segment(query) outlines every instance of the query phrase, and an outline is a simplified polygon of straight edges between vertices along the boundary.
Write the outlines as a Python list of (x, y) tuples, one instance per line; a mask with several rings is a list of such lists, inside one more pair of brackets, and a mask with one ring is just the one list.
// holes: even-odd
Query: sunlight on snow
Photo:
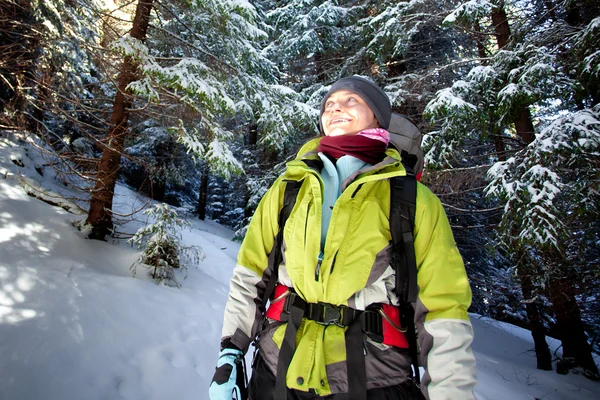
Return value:
[(19, 274), (13, 282), (8, 283), (8, 280), (13, 278), (8, 268), (4, 267), (0, 267), (0, 282), (4, 282), (0, 288), (0, 323), (8, 323), (15, 324), (25, 320), (31, 319), (37, 317), (37, 312), (31, 309), (19, 308), (18, 306), (25, 301), (25, 293), (33, 289), (35, 285), (36, 277), (35, 270), (28, 268), (20, 270)]
[(3, 197), (8, 198), (6, 199), (25, 201), (30, 201), (31, 199), (23, 190), (18, 187), (9, 185), (4, 183), (0, 183), (0, 189), (2, 193)]
[[(48, 230), (42, 225), (38, 223), (28, 223), (22, 226), (19, 226), (13, 223), (10, 223), (1, 228), (0, 229), (0, 243), (8, 241), (18, 235), (23, 235), (28, 237), (34, 234), (45, 232)], [(45, 251), (48, 251), (47, 247)]]

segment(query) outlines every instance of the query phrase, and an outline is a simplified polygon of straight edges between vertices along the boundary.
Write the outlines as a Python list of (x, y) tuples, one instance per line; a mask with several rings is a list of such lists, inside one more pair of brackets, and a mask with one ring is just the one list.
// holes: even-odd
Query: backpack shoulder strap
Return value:
[(280, 211), (278, 220), (279, 230), (275, 238), (275, 241), (269, 257), (269, 263), (268, 270), (272, 270), (262, 299), (262, 308), (266, 307), (267, 301), (271, 296), (278, 281), (278, 269), (279, 265), (282, 261), (282, 256), (281, 249), (283, 242), (283, 233), (286, 222), (296, 202), (298, 194), (304, 180), (297, 181), (287, 180), (285, 183), (283, 205)]
[(415, 383), (420, 385), (420, 378), (417, 340), (414, 322), (414, 310), (412, 303), (416, 302), (418, 293), (416, 259), (414, 247), (414, 225), (416, 206), (416, 188), (417, 182), (414, 175), (409, 175), (402, 177), (395, 177), (390, 179), (390, 229), (393, 242), (391, 264), (395, 270), (396, 278), (395, 290), (400, 300), (400, 313), (402, 320), (402, 324), (406, 329), (406, 334), (413, 366)]
[(396, 292), (402, 300), (411, 303), (416, 302), (418, 291), (417, 280), (416, 259), (414, 249), (414, 238), (413, 234), (416, 205), (416, 180), (413, 174), (401, 177), (394, 177), (390, 179), (390, 189), (391, 193), (390, 206), (390, 227), (393, 245), (392, 263), (396, 271)]

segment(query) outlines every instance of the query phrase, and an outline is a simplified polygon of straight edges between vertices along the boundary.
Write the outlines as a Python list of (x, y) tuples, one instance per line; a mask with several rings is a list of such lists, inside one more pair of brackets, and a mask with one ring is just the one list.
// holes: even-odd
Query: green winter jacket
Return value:
[[(358, 171), (345, 180), (341, 195), (334, 205), (324, 247), (322, 262), (318, 268), (318, 257), (321, 250), (321, 234), (323, 182), (319, 174), (321, 161), (316, 151), (319, 138), (304, 145), (296, 159), (288, 163), (286, 172), (274, 183), (259, 204), (240, 250), (232, 281), (223, 329), (223, 340), (227, 339), (245, 351), (254, 335), (260, 330), (260, 350), (275, 374), (279, 347), (285, 331), (285, 323), (272, 322), (262, 330), (259, 305), (270, 272), (266, 271), (278, 228), (278, 215), (283, 203), (284, 181), (303, 181), (294, 207), (284, 228), (283, 241), (283, 259), (279, 275), (280, 282), (293, 288), (305, 301), (313, 303), (322, 302), (362, 309), (373, 303), (399, 303), (393, 293), (394, 271), (389, 265), (391, 236), (389, 227), (390, 197), (389, 177), (406, 175), (398, 151), (387, 149), (387, 157), (377, 165)], [(469, 347), (472, 335), (467, 312), (471, 299), (471, 293), (462, 260), (440, 201), (425, 186), (418, 184), (414, 233), (418, 273), (419, 297), (415, 307), (421, 353), (421, 364), (427, 368), (430, 350), (435, 349), (433, 336), (426, 331), (429, 321), (443, 321), (441, 335), (456, 334), (464, 337), (457, 342), (464, 348), (458, 362), (464, 357), (468, 371), (465, 386), (469, 392), (474, 382), (474, 365)], [(344, 328), (336, 326), (324, 326), (305, 319), (298, 330), (296, 350), (288, 370), (286, 381), (288, 387), (303, 391), (314, 390), (321, 396), (347, 391)], [(408, 352), (366, 340), (367, 388), (397, 385), (407, 378), (410, 361)], [(448, 370), (440, 374), (442, 384), (452, 378), (448, 363), (456, 364), (456, 343), (447, 343), (449, 354), (442, 349), (440, 358), (432, 363)], [(426, 374), (423, 382), (426, 396), (437, 383), (434, 375)], [(457, 395), (462, 399), (470, 399), (463, 388)], [(454, 323), (462, 328), (451, 331)], [(451, 390), (447, 396), (455, 396)]]

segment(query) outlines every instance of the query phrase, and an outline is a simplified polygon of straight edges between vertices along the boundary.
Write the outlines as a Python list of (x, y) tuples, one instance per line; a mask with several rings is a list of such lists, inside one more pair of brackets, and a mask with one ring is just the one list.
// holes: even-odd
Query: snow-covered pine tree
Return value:
[[(242, 172), (242, 166), (231, 151), (229, 144), (237, 140), (229, 122), (236, 114), (249, 115), (263, 125), (265, 131), (277, 135), (270, 142), (282, 145), (290, 123), (301, 118), (305, 113), (302, 107), (294, 108), (293, 93), (277, 86), (275, 68), (259, 53), (260, 41), (266, 37), (258, 26), (256, 9), (247, 2), (203, 0), (193, 0), (168, 4), (139, 1), (137, 16), (144, 14), (133, 22), (151, 20), (148, 39), (134, 28), (131, 33), (119, 38), (110, 45), (124, 56), (125, 64), (131, 63), (123, 77), (117, 96), (124, 99), (115, 104), (134, 104), (160, 117), (155, 119), (170, 128), (180, 142), (195, 159), (206, 165), (210, 173), (227, 178)], [(111, 229), (110, 204), (120, 157), (124, 144), (123, 138), (128, 137), (130, 131), (125, 125), (130, 119), (126, 112), (120, 111), (112, 114), (123, 116), (114, 120), (109, 147), (105, 147), (105, 158), (101, 165), (87, 222), (96, 227), (94, 237), (102, 238)], [(286, 121), (285, 117), (292, 114), (296, 117)], [(267, 123), (276, 117), (278, 123)], [(200, 194), (207, 189), (201, 187)]]
[[(577, 218), (572, 209), (578, 200), (569, 187), (574, 185), (594, 186), (594, 181), (568, 179), (570, 165), (582, 165), (574, 160), (581, 151), (570, 145), (583, 131), (592, 132), (596, 129), (575, 127), (560, 115), (576, 113), (576, 103), (573, 95), (580, 85), (563, 63), (565, 52), (574, 48), (573, 34), (565, 38), (554, 35), (563, 28), (559, 19), (549, 23), (529, 19), (525, 2), (468, 1), (463, 4), (447, 18), (448, 22), (472, 24), (474, 20), (485, 22), (483, 18), (488, 12), (491, 26), (498, 39), (498, 50), (486, 49), (493, 56), (482, 65), (474, 67), (465, 78), (457, 81), (449, 88), (441, 90), (426, 110), (442, 126), (433, 143), (433, 159), (448, 163), (459, 154), (468, 154), (469, 148), (464, 146), (468, 137), (486, 141), (490, 136), (502, 139), (500, 145), (495, 141), (497, 163), (489, 172), (494, 181), (488, 193), (502, 194), (507, 202), (499, 229), (501, 240), (515, 259), (526, 300), (533, 300), (536, 295), (528, 282), (532, 281), (539, 295), (547, 295), (553, 299), (552, 307), (557, 321), (557, 328), (565, 347), (565, 357), (573, 357), (591, 378), (597, 375), (597, 370), (590, 358), (589, 348), (576, 304), (572, 277), (577, 275), (573, 269), (565, 270), (567, 255), (564, 251), (573, 237), (566, 223)], [(572, 299), (567, 307), (559, 306), (552, 288), (560, 286)], [(505, 10), (510, 10), (513, 22), (520, 18), (526, 23), (509, 24)], [(555, 136), (566, 129), (569, 133), (562, 139), (550, 138), (548, 128)], [(593, 110), (586, 110), (586, 120), (594, 127)], [(539, 268), (533, 270), (527, 260), (538, 259)], [(543, 339), (543, 330), (534, 329), (534, 339)], [(568, 322), (572, 330), (568, 333), (560, 328)], [(550, 357), (546, 350), (547, 361), (542, 366), (549, 369)], [(537, 137), (533, 136), (534, 120), (537, 125)], [(571, 147), (565, 154), (558, 150), (562, 147)], [(513, 26), (522, 28), (511, 32)]]
[(542, 266), (540, 280), (548, 284), (556, 315), (558, 333), (563, 343), (563, 356), (572, 367), (580, 366), (589, 377), (598, 379), (598, 371), (594, 363), (581, 320), (581, 314), (575, 297), (580, 277), (588, 275), (585, 264), (578, 262), (583, 254), (576, 244), (577, 238), (572, 229), (585, 220), (597, 217), (600, 211), (598, 198), (600, 165), (597, 160), (600, 153), (600, 108), (597, 104), (594, 108), (571, 112), (553, 121), (538, 134), (535, 141), (521, 153), (505, 162), (498, 163), (488, 172), (493, 179), (489, 189), (490, 193), (501, 194), (506, 200), (505, 212), (501, 226), (502, 231), (510, 231), (514, 236), (513, 245), (542, 249), (542, 258), (546, 261)]
[(148, 269), (150, 276), (161, 284), (178, 287), (180, 286), (176, 276), (176, 270), (180, 270), (187, 274), (188, 265), (197, 264), (206, 257), (200, 246), (185, 246), (182, 242), (181, 230), (190, 226), (188, 222), (178, 217), (177, 211), (166, 204), (158, 203), (143, 212), (153, 221), (138, 230), (128, 242), (143, 250), (139, 258), (131, 267), (134, 277), (139, 266)]
[(0, 24), (7, 24), (0, 29), (11, 34), (2, 35), (0, 46), (1, 57), (4, 61), (0, 81), (0, 101), (4, 112), (1, 118), (5, 127), (32, 133), (44, 141), (48, 148), (41, 149), (46, 160), (44, 166), (62, 183), (82, 190), (81, 197), (89, 192), (89, 172), (94, 170), (95, 162), (93, 153), (95, 140), (106, 124), (102, 117), (105, 106), (105, 88), (102, 84), (105, 75), (103, 69), (98, 67), (95, 56), (100, 39), (100, 18), (106, 3), (94, 0), (84, 1), (45, 0), (33, 2), (6, 1), (0, 5)]

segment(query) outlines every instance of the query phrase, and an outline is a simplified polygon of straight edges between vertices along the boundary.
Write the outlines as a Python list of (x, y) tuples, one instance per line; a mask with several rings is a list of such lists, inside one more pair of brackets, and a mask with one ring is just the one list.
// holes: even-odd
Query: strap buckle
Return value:
[(369, 338), (378, 343), (383, 343), (384, 339), (383, 331), (382, 318), (378, 311), (374, 310), (367, 310), (361, 314), (361, 323), (363, 332), (365, 332)]
[(295, 293), (290, 291), (287, 296), (283, 299), (285, 300), (283, 308), (281, 315), (281, 321), (286, 322), (288, 321), (288, 316), (290, 315), (290, 311), (292, 307), (300, 308), (304, 313), (305, 309), (306, 303), (300, 296)]
[(317, 324), (326, 326), (335, 325), (344, 328), (349, 326), (355, 316), (353, 310), (343, 305), (338, 306), (323, 302), (315, 303), (308, 303), (295, 293), (291, 292), (285, 297), (285, 302), (281, 316), (281, 321), (287, 321), (289, 313), (292, 307), (300, 308), (303, 312), (303, 317), (316, 322)]
[(316, 305), (320, 307), (319, 319), (315, 321), (321, 325), (329, 326), (330, 325), (336, 325), (341, 327), (345, 327), (340, 323), (343, 319), (343, 314), (344, 310), (343, 308), (326, 303), (319, 303)]

